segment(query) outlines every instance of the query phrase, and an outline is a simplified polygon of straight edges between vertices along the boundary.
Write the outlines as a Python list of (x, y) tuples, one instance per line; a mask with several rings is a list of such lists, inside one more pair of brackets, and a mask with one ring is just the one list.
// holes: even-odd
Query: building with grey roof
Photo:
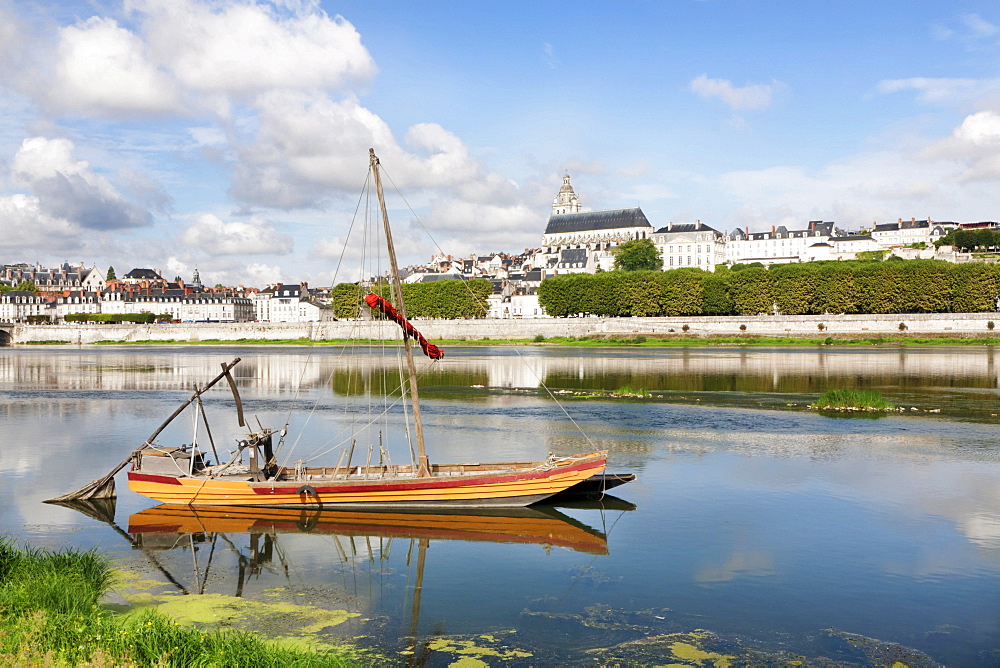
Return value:
[(613, 269), (613, 249), (626, 241), (649, 238), (654, 229), (639, 207), (596, 211), (582, 211), (580, 200), (570, 184), (570, 178), (567, 173), (563, 178), (563, 184), (553, 202), (552, 211), (542, 238), (542, 247), (535, 257), (538, 266), (558, 273), (593, 272)]
[(772, 226), (771, 231), (751, 232), (746, 229), (737, 228), (728, 235), (726, 246), (726, 262), (733, 264), (745, 264), (757, 262), (767, 265), (775, 264), (805, 262), (819, 259), (809, 249), (818, 243), (828, 243), (831, 237), (842, 237), (847, 235), (837, 228), (833, 222), (810, 221), (805, 229), (790, 230), (783, 226)]
[(695, 223), (676, 224), (671, 222), (665, 227), (659, 229), (651, 235), (651, 239), (661, 254), (664, 271), (682, 267), (693, 267), (713, 272), (716, 265), (726, 263), (726, 239), (723, 233), (697, 220)]

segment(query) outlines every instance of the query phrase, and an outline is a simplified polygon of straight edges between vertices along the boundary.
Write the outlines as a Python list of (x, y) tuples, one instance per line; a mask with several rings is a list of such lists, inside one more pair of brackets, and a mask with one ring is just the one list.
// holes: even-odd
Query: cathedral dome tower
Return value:
[(555, 215), (575, 213), (579, 213), (581, 209), (579, 197), (575, 193), (570, 183), (570, 177), (568, 173), (563, 176), (563, 184), (553, 202), (552, 209), (552, 214)]

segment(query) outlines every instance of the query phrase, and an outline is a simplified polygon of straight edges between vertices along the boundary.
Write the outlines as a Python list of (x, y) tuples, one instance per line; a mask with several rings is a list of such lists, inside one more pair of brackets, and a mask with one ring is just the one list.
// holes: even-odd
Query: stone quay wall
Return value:
[[(1000, 326), (1000, 313), (963, 313), (959, 314), (926, 314), (771, 316), (612, 318), (543, 318), (537, 319), (415, 320), (414, 324), (428, 339), (495, 340), (499, 343), (509, 339), (532, 339), (540, 335), (544, 337), (616, 336), (629, 337), (644, 335), (732, 336), (742, 334), (772, 336), (865, 336), (899, 334), (901, 322), (907, 335), (952, 335), (983, 336), (991, 334), (988, 323), (995, 322)], [(325, 340), (338, 339), (392, 339), (398, 336), (399, 328), (384, 322), (362, 321), (339, 321), (319, 323), (242, 323), (106, 324), (4, 325), (12, 343), (61, 342), (80, 345), (100, 342), (168, 341), (195, 342), (215, 339), (236, 342), (242, 339), (286, 340), (291, 339)]]

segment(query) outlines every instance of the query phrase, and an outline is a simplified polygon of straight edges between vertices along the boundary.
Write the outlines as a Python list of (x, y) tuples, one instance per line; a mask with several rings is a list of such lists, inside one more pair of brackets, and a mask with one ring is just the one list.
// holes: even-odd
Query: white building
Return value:
[(909, 222), (899, 219), (893, 223), (875, 224), (871, 235), (875, 242), (884, 248), (908, 246), (915, 244), (923, 244), (928, 245), (933, 242), (932, 233), (937, 224), (929, 220), (916, 220), (912, 218)]
[(172, 289), (164, 290), (152, 289), (148, 291), (138, 291), (134, 292), (118, 291), (103, 293), (99, 311), (108, 314), (128, 314), (151, 313), (158, 315), (168, 315), (173, 321), (188, 322), (248, 322), (254, 319), (253, 301), (245, 295), (234, 292), (198, 292), (186, 294), (183, 289)]
[(259, 292), (252, 302), (257, 310), (256, 317), (258, 321), (281, 322), (317, 322), (334, 320), (333, 312), (329, 305), (321, 304), (310, 299), (306, 284), (282, 284)]
[(499, 294), (490, 295), (487, 300), (489, 308), (486, 317), (500, 319), (522, 319), (545, 318), (549, 317), (540, 305), (536, 292), (528, 294), (514, 294), (506, 296)]
[(102, 274), (94, 267), (89, 269), (82, 264), (74, 265), (64, 263), (54, 268), (48, 268), (38, 264), (34, 265), (24, 264), (0, 265), (0, 282), (9, 284), (12, 288), (25, 281), (33, 283), (37, 292), (63, 292), (68, 290), (77, 291), (81, 290), (90, 292), (102, 290), (105, 282)]
[(57, 320), (63, 320), (67, 315), (76, 314), (96, 314), (101, 312), (101, 293), (94, 291), (76, 291), (60, 297), (56, 300), (55, 307), (55, 315)]
[(48, 303), (44, 298), (29, 291), (19, 290), (13, 290), (0, 295), (0, 322), (15, 323), (24, 322), (30, 317), (44, 316), (48, 314)]
[(835, 227), (834, 222), (810, 221), (807, 228), (802, 230), (789, 230), (784, 226), (772, 227), (770, 232), (753, 232), (738, 228), (729, 234), (726, 244), (726, 262), (730, 264), (745, 264), (757, 262), (766, 265), (812, 261), (816, 252), (809, 249), (819, 243), (828, 243), (830, 237), (847, 236)]
[(715, 265), (726, 263), (726, 246), (724, 234), (698, 221), (694, 223), (682, 224), (669, 223), (667, 227), (661, 228), (652, 234), (650, 238), (661, 254), (663, 261), (663, 271), (683, 267), (693, 267), (714, 272)]
[(613, 269), (614, 256), (613, 249), (627, 241), (649, 238), (654, 230), (639, 207), (585, 212), (581, 210), (581, 204), (570, 183), (570, 178), (568, 174), (563, 177), (563, 184), (553, 202), (552, 211), (542, 239), (542, 247), (536, 255), (536, 262), (539, 267), (559, 273), (589, 272), (594, 273), (599, 269), (607, 271)]

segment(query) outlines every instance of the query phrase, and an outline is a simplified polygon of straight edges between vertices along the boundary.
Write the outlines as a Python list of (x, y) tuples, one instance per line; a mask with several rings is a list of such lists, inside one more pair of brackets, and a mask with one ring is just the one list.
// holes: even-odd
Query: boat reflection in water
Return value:
[[(163, 504), (130, 516), (128, 531), (137, 546), (155, 549), (181, 545), (185, 536), (199, 535), (200, 539), (211, 538), (213, 534), (248, 534), (250, 538), (283, 534), (313, 534), (360, 537), (404, 538), (534, 544), (564, 548), (580, 552), (601, 555), (607, 554), (607, 541), (604, 534), (548, 506), (460, 512), (317, 510), (285, 508), (199, 507)], [(631, 509), (631, 504), (611, 497), (605, 497), (604, 508)]]
[[(554, 547), (587, 554), (605, 555), (609, 552), (605, 533), (564, 514), (554, 506), (458, 511), (375, 511), (281, 508), (200, 507), (164, 504), (130, 515), (128, 534), (134, 548), (140, 549), (161, 572), (183, 593), (203, 593), (217, 541), (238, 552), (238, 575), (235, 595), (241, 596), (247, 577), (260, 573), (261, 567), (272, 563), (280, 535), (296, 534), (323, 536), (331, 539), (342, 560), (367, 551), (373, 559), (375, 550), (384, 554), (393, 539), (408, 540), (423, 548), (431, 541), (457, 541), (505, 544), (536, 544), (548, 549)], [(195, 587), (192, 591), (163, 569), (155, 555), (159, 550), (190, 550), (195, 563)], [(621, 511), (634, 510), (633, 504), (606, 494), (601, 501), (585, 500), (564, 503), (564, 508)], [(212, 548), (203, 564), (198, 564), (198, 548), (208, 545)], [(281, 550), (280, 555), (283, 562), (288, 556)]]
[[(456, 548), (507, 544), (543, 547), (546, 556), (553, 547), (585, 555), (608, 555), (607, 534), (573, 518), (551, 505), (519, 508), (435, 511), (410, 510), (397, 512), (290, 508), (200, 507), (164, 504), (130, 515), (127, 537), (181, 594), (202, 594), (223, 584), (226, 594), (241, 597), (271, 596), (281, 585), (273, 579), (314, 592), (319, 578), (334, 586), (324, 598), (337, 607), (350, 600), (349, 609), (369, 620), (392, 616), (405, 609), (400, 631), (374, 632), (369, 628), (343, 629), (361, 637), (379, 637), (409, 656), (407, 663), (420, 663), (428, 639), (420, 640), (419, 620), (427, 549), (432, 542), (449, 542)], [(599, 501), (579, 500), (560, 505), (570, 513), (581, 509), (598, 521), (606, 520), (605, 510), (618, 513), (635, 509), (633, 504), (607, 495)], [(339, 564), (374, 564), (378, 570), (369, 572), (382, 583), (357, 586), (354, 576), (343, 580), (348, 589), (338, 593), (333, 582), (341, 579), (329, 567)], [(405, 590), (396, 578), (402, 564), (387, 565), (392, 541), (402, 541), (407, 572)], [(224, 553), (236, 554), (236, 567), (211, 564)], [(480, 567), (461, 560), (464, 576), (479, 577)], [(177, 577), (178, 566), (186, 562), (182, 570), (195, 574)], [(439, 637), (441, 630), (436, 624), (430, 636)], [(361, 600), (388, 596), (391, 600)]]

